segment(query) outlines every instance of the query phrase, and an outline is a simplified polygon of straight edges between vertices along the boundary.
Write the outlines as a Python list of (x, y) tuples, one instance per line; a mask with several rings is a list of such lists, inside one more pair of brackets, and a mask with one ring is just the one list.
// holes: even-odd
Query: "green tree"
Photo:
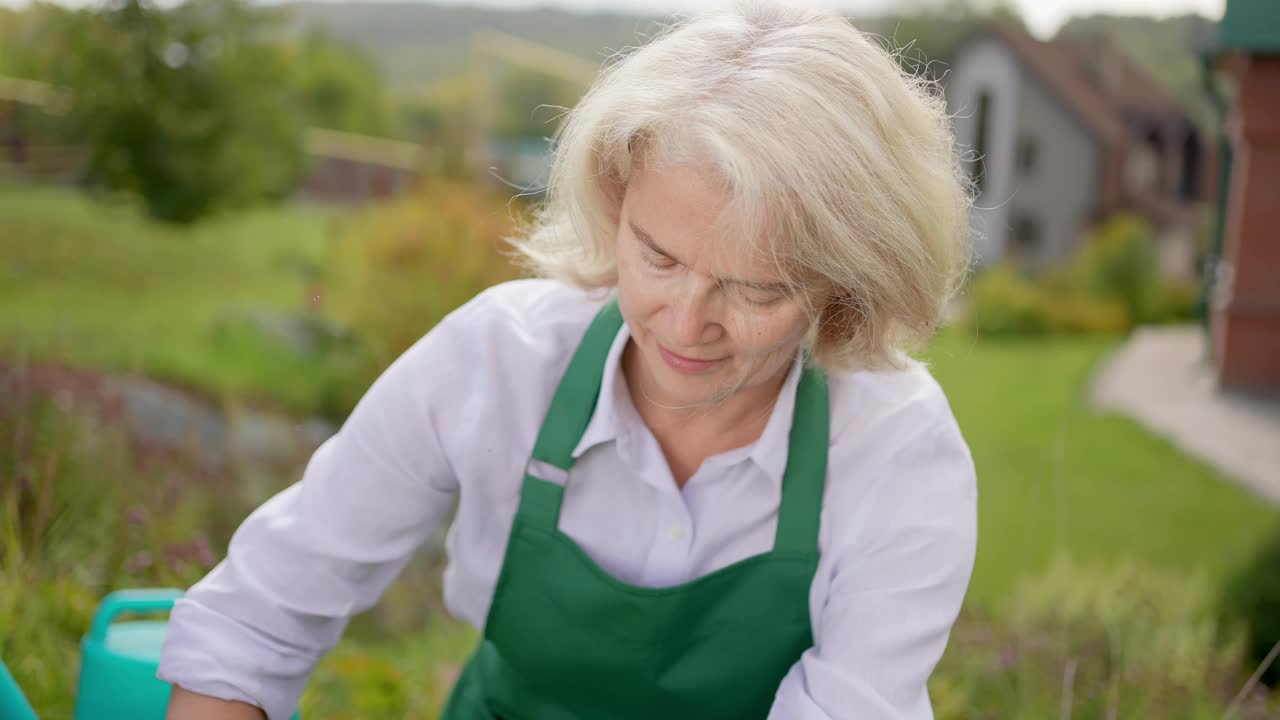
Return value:
[(0, 74), (13, 76), (19, 47), (17, 40), (18, 26), (21, 16), (18, 12), (9, 8), (0, 7)]
[(582, 90), (559, 78), (536, 70), (508, 66), (501, 69), (501, 79), (497, 93), (493, 131), (499, 136), (511, 138), (537, 139), (554, 135), (562, 114), (577, 103)]
[(364, 54), (335, 40), (328, 33), (313, 29), (295, 47), (292, 62), (295, 83), (304, 115), (309, 125), (336, 130), (377, 135), (395, 135), (395, 119), (387, 102), (379, 69)]
[(89, 180), (96, 185), (138, 194), (153, 217), (174, 222), (191, 222), (220, 209), (281, 197), (291, 190), (302, 167), (301, 122), (288, 90), (290, 77), (283, 47), (272, 42), (279, 16), (249, 8), (243, 0), (201, 0), (163, 10), (144, 0), (117, 0), (106, 7), (76, 11), (62, 27), (59, 48), (64, 56), (51, 78), (70, 89), (73, 104), (68, 117), (78, 138), (90, 147)]
[(898, 52), (899, 63), (907, 70), (936, 79), (947, 70), (946, 64), (962, 42), (976, 32), (993, 23), (1000, 23), (1025, 28), (1025, 24), (1016, 8), (1007, 0), (979, 4), (973, 0), (947, 0), (941, 4), (935, 3), (905, 8), (895, 15), (881, 18), (854, 18), (853, 23), (860, 29), (876, 33), (884, 38), (888, 46)]

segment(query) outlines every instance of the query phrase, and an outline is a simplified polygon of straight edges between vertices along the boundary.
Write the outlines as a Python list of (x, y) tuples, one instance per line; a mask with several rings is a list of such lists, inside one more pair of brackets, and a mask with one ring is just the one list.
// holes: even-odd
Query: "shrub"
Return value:
[(329, 293), (336, 315), (372, 353), (371, 374), (385, 367), (444, 316), (488, 286), (517, 277), (517, 272), (501, 252), (503, 240), (512, 230), (512, 211), (501, 198), (471, 185), (438, 180), (393, 203), (374, 208), (349, 221), (339, 235), (328, 266)]
[[(1251, 671), (1261, 663), (1280, 639), (1280, 524), (1267, 541), (1262, 545), (1251, 560), (1225, 582), (1222, 593), (1223, 627), (1229, 627), (1234, 624), (1243, 624), (1247, 633), (1247, 669)], [(1273, 662), (1263, 675), (1263, 682), (1272, 687), (1280, 686), (1280, 662)]]
[(1032, 278), (1006, 262), (979, 274), (972, 285), (969, 322), (978, 333), (988, 335), (1036, 335), (1058, 333), (1109, 335), (1124, 334), (1140, 323), (1185, 322), (1195, 317), (1198, 294), (1196, 283), (1163, 280), (1158, 277), (1150, 232), (1143, 220), (1131, 215), (1118, 215), (1097, 228), (1064, 264)]
[(0, 652), (35, 707), (46, 717), (71, 717), (80, 643), (99, 600), (112, 590), (127, 587), (187, 586), (214, 564), (212, 549), (226, 540), (227, 531), (212, 537), (208, 528), (246, 511), (239, 502), (193, 476), (178, 458), (142, 457), (119, 429), (118, 406), (101, 394), (88, 374), (0, 365), (0, 629)]
[(1047, 325), (1052, 332), (1097, 335), (1120, 335), (1129, 331), (1132, 325), (1131, 316), (1124, 304), (1116, 300), (1079, 293), (1056, 292), (1046, 288), (1040, 288), (1040, 301)]
[(1131, 325), (1129, 312), (1121, 302), (1113, 298), (1097, 297), (1044, 283), (1037, 283), (1026, 278), (1014, 267), (1004, 264), (982, 273), (975, 281), (971, 289), (970, 321), (979, 334), (991, 336), (1030, 336), (1057, 333), (1100, 334), (1121, 334), (1128, 331)]
[(1005, 264), (990, 269), (978, 276), (971, 288), (971, 319), (979, 333), (990, 335), (1034, 335), (1046, 333), (1051, 329), (1049, 319), (1045, 313), (1039, 289), (1010, 265)]
[(1150, 229), (1142, 219), (1132, 215), (1122, 214), (1109, 219), (1089, 234), (1071, 259), (1068, 266), (1074, 290), (1095, 297), (1119, 301), (1125, 306), (1133, 322), (1143, 322), (1150, 314), (1158, 285), (1154, 250)]
[[(1239, 667), (1243, 647), (1238, 636), (1219, 636), (1214, 597), (1201, 577), (1161, 574), (1131, 563), (1121, 563), (1111, 568), (1081, 567), (1062, 557), (1044, 575), (1027, 582), (1012, 593), (999, 619), (963, 615), (953, 631), (950, 647), (931, 683), (938, 718), (986, 717), (1175, 718), (1188, 720), (1219, 718), (1248, 677)], [(1280, 698), (1256, 695), (1239, 707), (1236, 719), (1273, 717)]]
[(1171, 280), (1160, 283), (1157, 287), (1148, 321), (1154, 323), (1182, 323), (1194, 321), (1198, 317), (1201, 298), (1201, 288), (1199, 284), (1191, 281), (1177, 281)]

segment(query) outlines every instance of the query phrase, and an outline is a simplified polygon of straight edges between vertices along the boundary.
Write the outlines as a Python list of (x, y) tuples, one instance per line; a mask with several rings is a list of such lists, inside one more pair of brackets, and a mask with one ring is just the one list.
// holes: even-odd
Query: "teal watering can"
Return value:
[[(170, 589), (139, 589), (113, 592), (98, 605), (88, 634), (81, 641), (81, 667), (73, 720), (164, 720), (172, 686), (156, 677), (167, 620), (139, 620), (113, 622), (122, 613), (149, 613), (169, 611), (182, 592)], [(37, 720), (37, 715), (0, 658), (0, 720)]]

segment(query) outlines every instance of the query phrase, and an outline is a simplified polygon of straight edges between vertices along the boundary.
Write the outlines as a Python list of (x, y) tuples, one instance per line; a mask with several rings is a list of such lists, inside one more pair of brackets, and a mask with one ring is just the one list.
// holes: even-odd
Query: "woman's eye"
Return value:
[(670, 269), (676, 264), (668, 258), (651, 253), (642, 253), (641, 257), (644, 262), (651, 267), (657, 269)]
[(739, 290), (738, 296), (750, 304), (761, 306), (769, 306), (783, 299), (784, 295), (782, 291), (774, 289), (744, 287)]

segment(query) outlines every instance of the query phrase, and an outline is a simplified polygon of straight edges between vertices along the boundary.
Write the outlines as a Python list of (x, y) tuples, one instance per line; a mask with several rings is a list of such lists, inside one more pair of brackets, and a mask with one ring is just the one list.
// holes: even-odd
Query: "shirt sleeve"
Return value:
[(462, 411), (472, 388), (451, 378), (472, 369), (454, 348), (465, 347), (467, 324), (448, 317), (397, 360), (375, 381), (338, 432), (313, 453), (300, 480), (254, 510), (233, 534), (226, 557), (177, 602), (171, 614), (158, 673), (162, 680), (205, 695), (250, 703), (263, 709), (270, 720), (289, 718), (318, 659), (337, 643), (351, 616), (374, 605), (451, 507), (458, 486), (441, 439), (445, 411)]
[[(781, 684), (768, 720), (930, 720), (933, 715), (926, 684), (944, 650), (970, 580), (976, 549), (976, 478), (971, 456), (953, 419), (948, 417), (894, 451), (874, 473), (875, 489), (856, 511), (855, 532), (843, 538), (838, 528), (831, 552), (837, 552), (829, 593), (815, 621), (815, 645), (803, 654)], [(824, 512), (824, 522), (840, 523), (840, 515)]]

